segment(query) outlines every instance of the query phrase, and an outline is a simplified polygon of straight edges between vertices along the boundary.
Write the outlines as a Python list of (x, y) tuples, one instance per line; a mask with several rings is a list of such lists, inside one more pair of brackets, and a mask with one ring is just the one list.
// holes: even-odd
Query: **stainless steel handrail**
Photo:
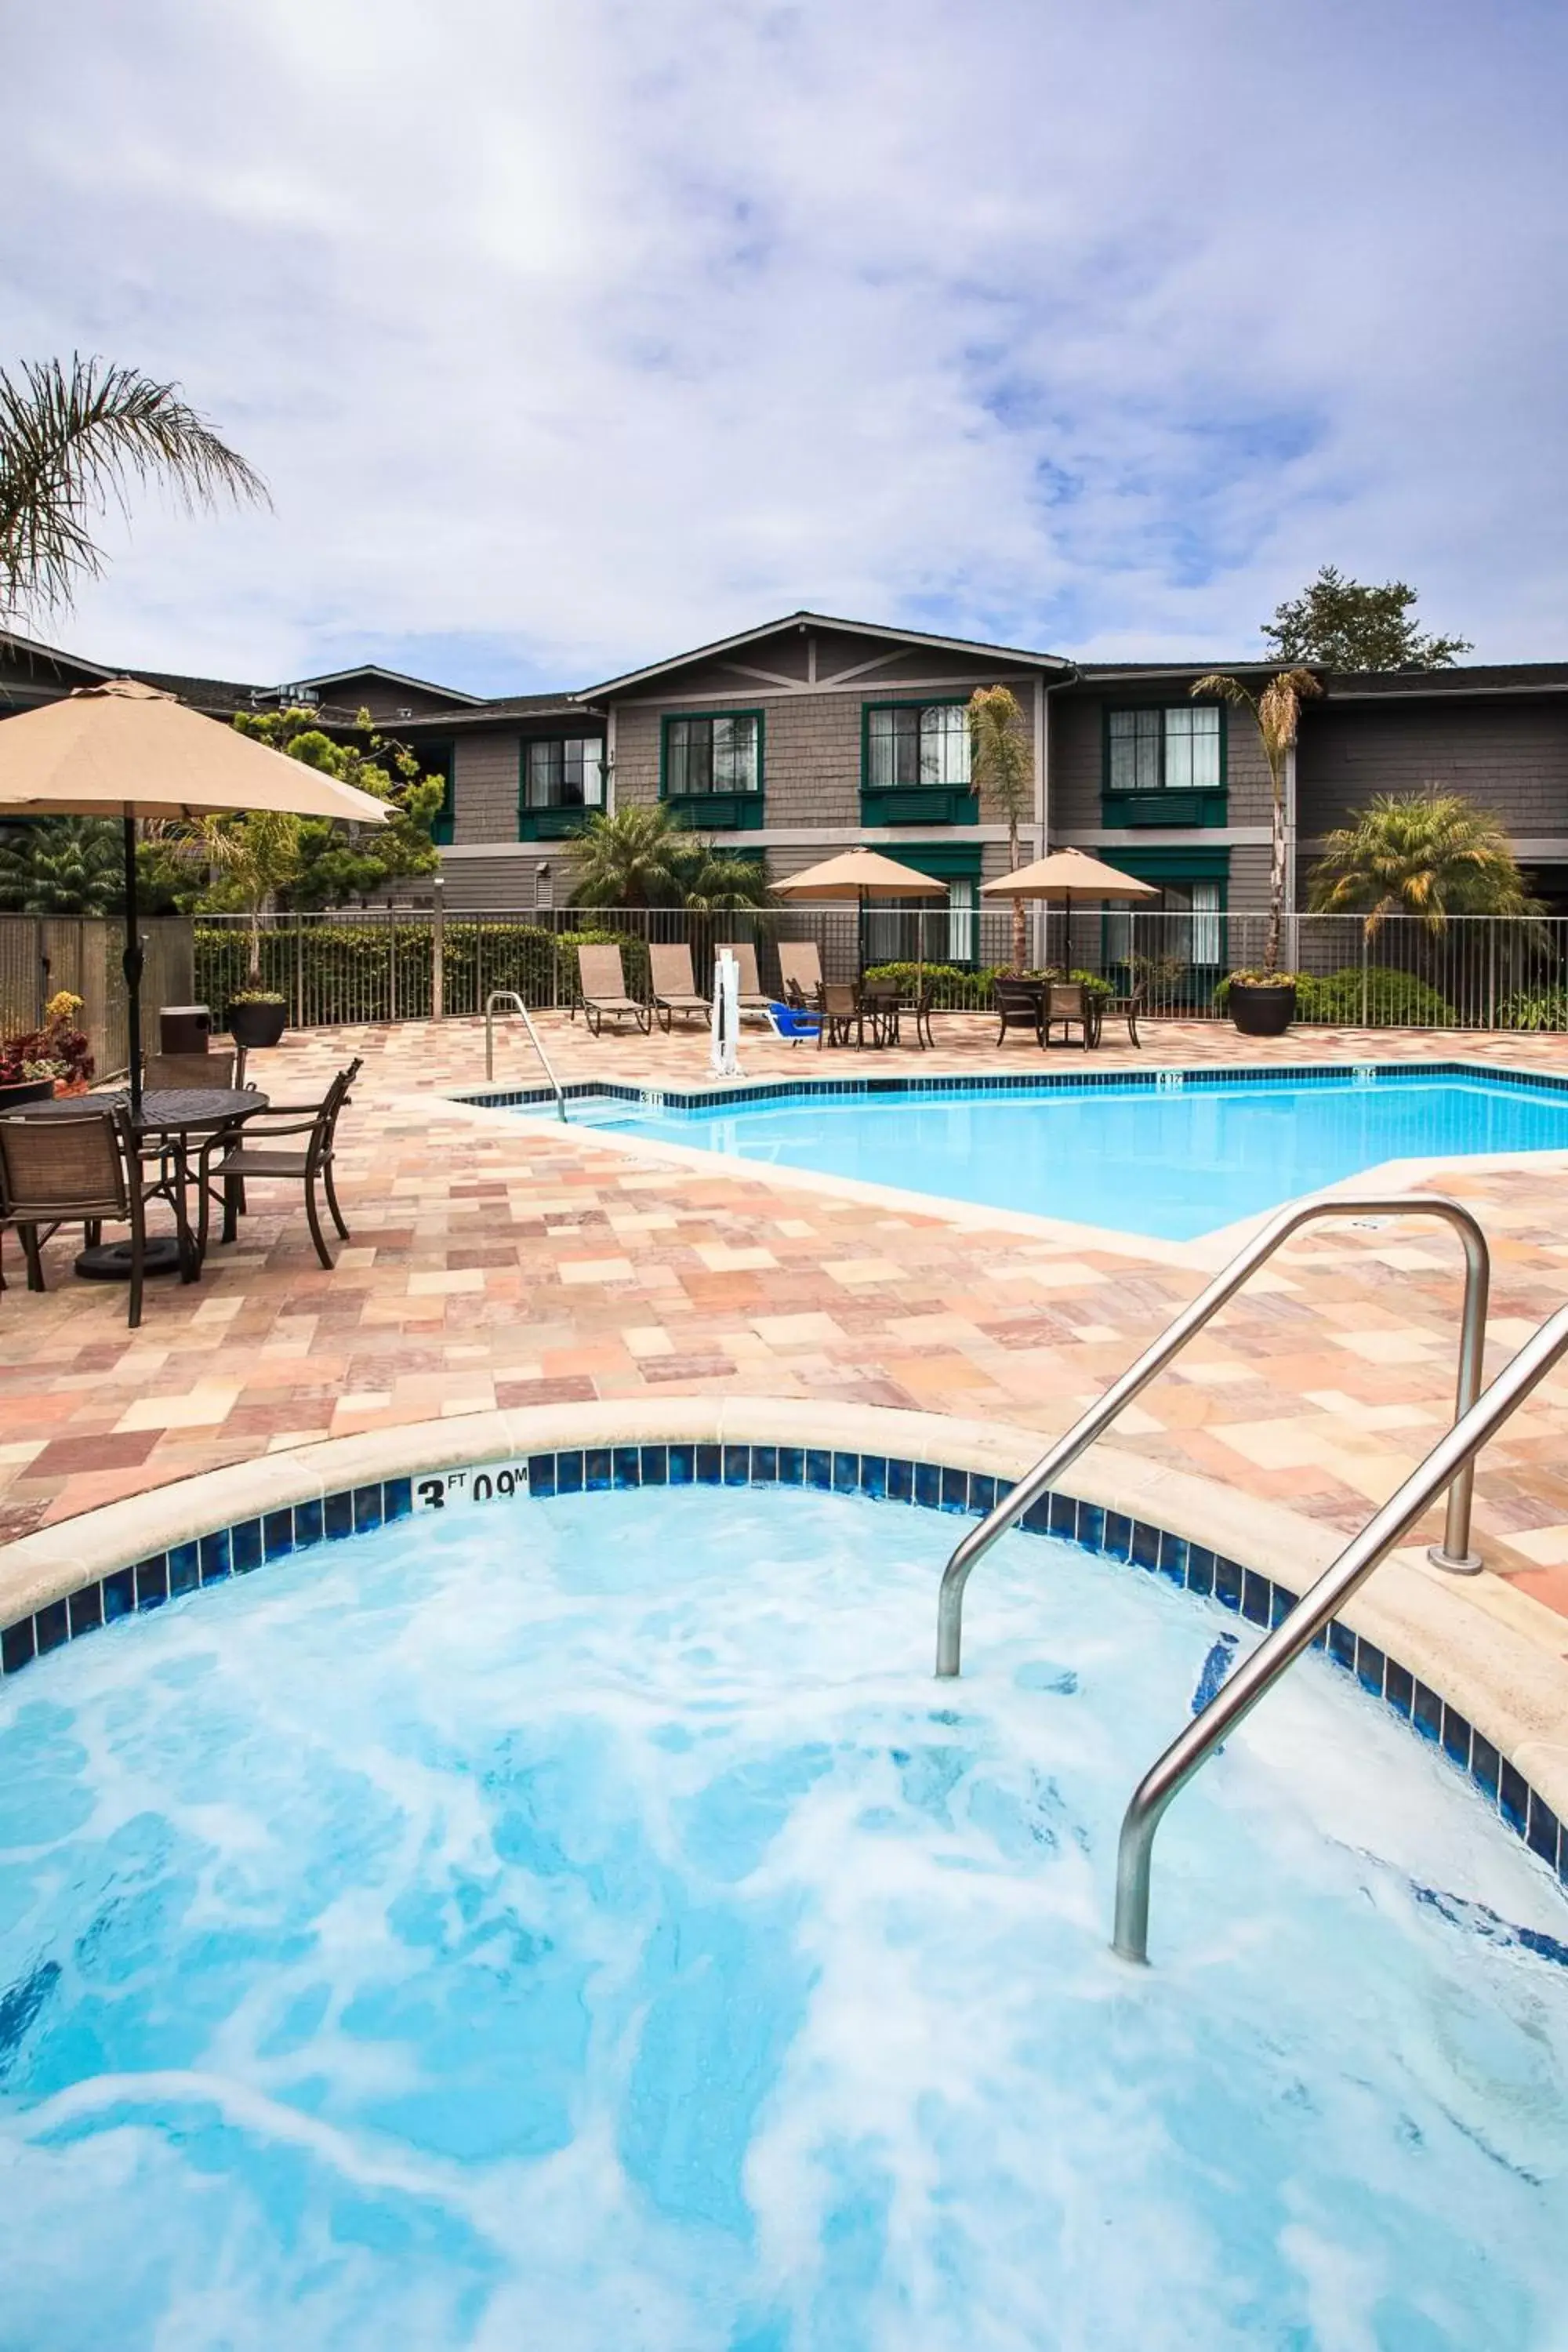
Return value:
[(485, 1015), (486, 1028), (486, 1080), (492, 1081), (494, 1074), (494, 1014), (498, 1004), (510, 1004), (522, 1019), (536, 1054), (554, 1093), (558, 1116), (563, 1122), (566, 1120), (565, 1100), (562, 1086), (538, 1036), (526, 1006), (518, 992), (508, 991), (493, 991), (487, 996)]
[(1146, 1962), (1152, 1843), (1164, 1810), (1229, 1731), (1242, 1720), (1345, 1601), (1353, 1595), (1446, 1485), (1452, 1488), (1480, 1450), (1568, 1349), (1568, 1306), (1550, 1317), (1356, 1537), (1313, 1587), (1225, 1683), (1219, 1693), (1168, 1748), (1137, 1786), (1124, 1816), (1119, 1842), (1113, 1948), (1126, 1959)]
[[(970, 1574), (995, 1540), (1012, 1527), (1240, 1287), (1253, 1272), (1300, 1227), (1320, 1219), (1373, 1216), (1433, 1216), (1454, 1226), (1465, 1250), (1466, 1272), (1455, 1417), (1468, 1412), (1479, 1395), (1489, 1281), (1489, 1256), (1483, 1231), (1468, 1209), (1443, 1196), (1418, 1193), (1375, 1197), (1313, 1196), (1288, 1206), (1269, 1221), (1134, 1363), (955, 1548), (943, 1571), (939, 1603), (936, 1673), (952, 1677), (961, 1670), (963, 1591)], [(1454, 1573), (1475, 1573), (1483, 1563), (1469, 1548), (1473, 1465), (1465, 1463), (1450, 1487), (1443, 1542), (1428, 1553), (1434, 1564)]]

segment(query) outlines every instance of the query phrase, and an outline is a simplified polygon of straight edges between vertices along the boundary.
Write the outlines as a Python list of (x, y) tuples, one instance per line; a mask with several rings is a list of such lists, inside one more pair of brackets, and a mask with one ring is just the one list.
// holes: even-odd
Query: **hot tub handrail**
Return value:
[(515, 991), (499, 990), (490, 992), (486, 1000), (486, 1082), (493, 1080), (494, 1033), (494, 1014), (498, 1005), (510, 1004), (522, 1019), (536, 1054), (554, 1094), (558, 1116), (563, 1122), (566, 1120), (565, 1100), (563, 1087), (547, 1056), (521, 997)]
[(1476, 1455), (1568, 1349), (1568, 1306), (1546, 1320), (1283, 1620), (1228, 1678), (1214, 1699), (1175, 1738), (1140, 1781), (1129, 1803), (1120, 1831), (1112, 1948), (1123, 1958), (1146, 1962), (1152, 1841), (1165, 1809), (1226, 1737), (1250, 1711), (1415, 1524), (1438, 1492), (1473, 1466)]
[[(1412, 1193), (1377, 1196), (1312, 1196), (1281, 1209), (1174, 1319), (1161, 1335), (955, 1548), (943, 1570), (939, 1601), (936, 1671), (939, 1677), (955, 1676), (961, 1670), (963, 1592), (973, 1569), (999, 1537), (1012, 1528), (1283, 1243), (1302, 1227), (1318, 1220), (1371, 1216), (1435, 1216), (1458, 1231), (1464, 1250), (1466, 1269), (1456, 1401), (1456, 1420), (1473, 1407), (1479, 1393), (1489, 1284), (1489, 1255), (1484, 1234), (1471, 1212), (1441, 1194)], [(1473, 1465), (1467, 1461), (1458, 1468), (1450, 1488), (1443, 1542), (1428, 1554), (1435, 1565), (1456, 1573), (1476, 1573), (1483, 1563), (1469, 1547)]]

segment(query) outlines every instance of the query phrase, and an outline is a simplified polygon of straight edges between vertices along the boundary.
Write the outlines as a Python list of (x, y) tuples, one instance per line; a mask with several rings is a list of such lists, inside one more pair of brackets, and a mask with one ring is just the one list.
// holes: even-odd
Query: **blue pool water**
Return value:
[(1172, 1810), (1155, 1862), (1153, 1969), (1131, 1970), (1106, 1950), (1116, 1825), (1132, 1780), (1223, 1670), (1234, 1616), (1060, 1542), (1008, 1538), (971, 1587), (966, 1677), (938, 1687), (930, 1675), (935, 1575), (955, 1522), (856, 1498), (749, 1490), (587, 1496), (417, 1520), (301, 1556), (71, 1644), (0, 1690), (0, 2344), (6, 2352), (1548, 2352), (1562, 2346), (1561, 2251), (1568, 2221), (1568, 1952), (1561, 1893), (1440, 1759), (1315, 1658), (1306, 1661)]
[(1169, 1090), (1131, 1086), (1025, 1092), (797, 1097), (721, 1108), (651, 1112), (605, 1104), (595, 1118), (627, 1133), (1014, 1210), (1022, 1210), (1166, 1239), (1188, 1239), (1396, 1158), (1568, 1149), (1568, 1095), (1484, 1077), (1396, 1077), (1367, 1085), (1350, 1080), (1191, 1086)]

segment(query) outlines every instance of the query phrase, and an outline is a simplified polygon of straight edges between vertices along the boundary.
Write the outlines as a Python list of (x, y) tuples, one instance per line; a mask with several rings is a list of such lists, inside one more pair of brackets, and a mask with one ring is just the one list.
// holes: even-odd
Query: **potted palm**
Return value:
[(1294, 1019), (1297, 1006), (1297, 974), (1279, 970), (1287, 879), (1286, 774), (1289, 757), (1297, 741), (1301, 701), (1323, 691), (1316, 676), (1304, 667), (1278, 671), (1257, 696), (1234, 676), (1210, 673), (1195, 681), (1191, 690), (1194, 698), (1222, 700), (1251, 713), (1269, 774), (1271, 789), (1271, 846), (1268, 919), (1262, 967), (1231, 972), (1217, 992), (1241, 1034), (1258, 1036), (1283, 1034)]
[(246, 984), (230, 994), (225, 1012), (226, 1025), (236, 1045), (248, 1050), (277, 1045), (287, 1024), (287, 1003), (281, 993), (262, 985), (262, 914), (299, 876), (301, 865), (300, 820), (282, 811), (256, 811), (238, 818), (209, 817), (194, 833), (175, 845), (180, 856), (216, 870), (220, 882), (206, 897), (208, 905), (226, 899), (241, 907), (247, 919), (247, 954)]

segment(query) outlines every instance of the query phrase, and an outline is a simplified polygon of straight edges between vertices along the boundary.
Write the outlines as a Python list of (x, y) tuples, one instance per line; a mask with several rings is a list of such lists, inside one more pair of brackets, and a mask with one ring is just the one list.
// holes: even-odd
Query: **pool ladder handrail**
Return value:
[(1234, 1727), (1239, 1724), (1405, 1535), (1446, 1485), (1451, 1496), (1459, 1478), (1472, 1473), (1475, 1456), (1568, 1350), (1568, 1306), (1548, 1318), (1281, 1622), (1230, 1675), (1214, 1699), (1171, 1743), (1138, 1784), (1124, 1813), (1119, 1839), (1112, 1947), (1118, 1957), (1146, 1964), (1152, 1843), (1165, 1809)]
[(558, 1116), (563, 1122), (566, 1121), (565, 1100), (563, 1087), (542, 1046), (522, 998), (515, 991), (497, 990), (489, 992), (486, 999), (485, 1018), (486, 1026), (485, 1071), (487, 1083), (494, 1080), (494, 1014), (498, 1005), (510, 1004), (522, 1019), (536, 1054), (554, 1094)]
[[(1269, 1257), (1300, 1228), (1321, 1220), (1373, 1216), (1434, 1216), (1457, 1229), (1465, 1252), (1466, 1274), (1457, 1389), (1456, 1420), (1471, 1409), (1479, 1394), (1489, 1282), (1489, 1252), (1479, 1222), (1463, 1205), (1442, 1195), (1412, 1193), (1377, 1196), (1311, 1195), (1278, 1212), (1113, 1384), (955, 1547), (943, 1571), (939, 1601), (936, 1671), (939, 1677), (955, 1676), (961, 1670), (963, 1592), (972, 1571), (999, 1537), (1012, 1528)], [(1470, 1509), (1474, 1471), (1467, 1467), (1453, 1480), (1443, 1543), (1429, 1553), (1435, 1564), (1455, 1573), (1477, 1573), (1483, 1563), (1470, 1549)]]

